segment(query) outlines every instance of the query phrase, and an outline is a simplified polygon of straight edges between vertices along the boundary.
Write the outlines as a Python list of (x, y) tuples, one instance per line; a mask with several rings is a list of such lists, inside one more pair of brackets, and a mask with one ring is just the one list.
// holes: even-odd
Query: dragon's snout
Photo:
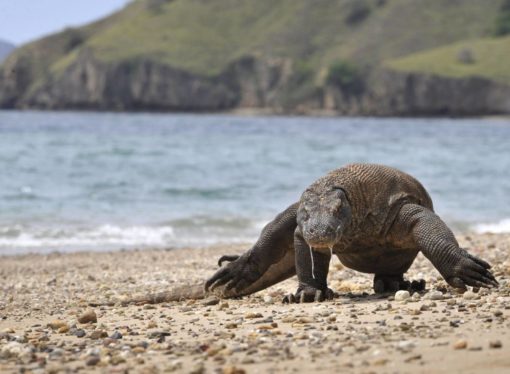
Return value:
[(323, 219), (318, 220), (310, 219), (303, 226), (303, 236), (305, 240), (310, 246), (315, 247), (330, 247), (335, 244), (338, 238), (339, 233), (341, 230), (341, 225), (337, 222), (328, 222)]
[(331, 248), (338, 243), (351, 219), (351, 213), (350, 206), (342, 189), (336, 188), (332, 188), (320, 193), (308, 189), (303, 193), (297, 215), (297, 222), (302, 235), (309, 246), (316, 248)]

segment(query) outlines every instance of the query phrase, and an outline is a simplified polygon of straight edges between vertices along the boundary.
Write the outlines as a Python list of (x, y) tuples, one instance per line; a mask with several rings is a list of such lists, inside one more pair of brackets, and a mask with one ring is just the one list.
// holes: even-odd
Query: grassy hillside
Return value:
[[(316, 71), (323, 71), (335, 60), (350, 60), (365, 64), (375, 64), (385, 59), (398, 57), (462, 40), (481, 37), (490, 34), (500, 6), (501, 0), (465, 0), (461, 1), (443, 0), (276, 0), (140, 0), (134, 2), (115, 16), (101, 22), (72, 31), (82, 36), (82, 44), (68, 51), (60, 47), (50, 60), (53, 71), (60, 71), (73, 61), (78, 50), (89, 48), (102, 60), (112, 62), (142, 57), (200, 74), (213, 75), (223, 70), (228, 63), (246, 54), (291, 58), (308, 64)], [(31, 47), (47, 50), (48, 43), (35, 42)], [(61, 43), (52, 43), (49, 54)]]
[(390, 0), (386, 1), (342, 0), (333, 1), (329, 0), (310, 1), (306, 0), (217, 0), (213, 1), (195, 0), (175, 0), (171, 1), (160, 1), (160, 7), (149, 7), (147, 2), (137, 2), (131, 6), (137, 8), (131, 17), (125, 17), (113, 26), (91, 38), (87, 43), (101, 58), (111, 61), (142, 56), (156, 60), (197, 73), (214, 74), (222, 70), (226, 64), (244, 54), (255, 53), (277, 57), (289, 57), (308, 60), (313, 66), (323, 67), (335, 59), (351, 59), (364, 62), (371, 62), (402, 55), (455, 41), (484, 35), (491, 29), (500, 1), (464, 0), (460, 6), (459, 1), (443, 0)]
[(386, 64), (393, 69), (403, 71), (429, 73), (442, 76), (454, 77), (458, 78), (472, 76), (478, 76), (505, 83), (510, 84), (510, 36), (492, 39), (478, 39), (456, 43), (452, 45), (414, 54), (395, 60), (390, 61)]

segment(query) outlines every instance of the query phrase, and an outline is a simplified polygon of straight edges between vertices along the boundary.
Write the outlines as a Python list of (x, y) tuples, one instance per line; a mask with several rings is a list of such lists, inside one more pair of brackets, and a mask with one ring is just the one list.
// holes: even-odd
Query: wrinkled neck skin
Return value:
[(349, 240), (347, 238), (352, 219), (352, 213), (350, 204), (344, 191), (340, 188), (333, 187), (323, 191), (318, 192), (308, 189), (303, 193), (297, 215), (298, 228), (303, 238), (311, 249), (322, 252), (329, 251), (333, 254), (334, 248), (344, 241)]

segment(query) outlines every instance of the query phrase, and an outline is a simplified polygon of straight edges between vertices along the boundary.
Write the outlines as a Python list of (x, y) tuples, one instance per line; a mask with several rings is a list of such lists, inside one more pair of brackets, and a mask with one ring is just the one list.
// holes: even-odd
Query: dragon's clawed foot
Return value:
[(415, 280), (411, 281), (404, 280), (402, 276), (386, 276), (376, 275), (374, 278), (373, 289), (376, 294), (391, 293), (401, 290), (406, 290), (412, 292), (416, 292), (425, 291), (426, 283), (424, 279)]
[(229, 261), (229, 263), (222, 267), (210, 278), (205, 282), (205, 291), (208, 292), (213, 291), (219, 287), (221, 295), (230, 297), (239, 296), (239, 292), (240, 292), (260, 278), (261, 274), (256, 263), (251, 260), (249, 254), (245, 254), (241, 256), (231, 255), (233, 256), (222, 256), (218, 261), (220, 265), (225, 261)]
[(284, 297), (282, 301), (284, 303), (300, 303), (317, 302), (321, 302), (326, 300), (330, 300), (334, 299), (337, 295), (334, 291), (328, 288), (324, 291), (311, 287), (304, 287), (297, 290), (295, 294), (289, 294)]
[(483, 260), (469, 253), (463, 249), (461, 249), (461, 255), (457, 262), (450, 271), (443, 275), (449, 285), (455, 288), (466, 290), (468, 285), (469, 286), (480, 288), (481, 287), (489, 288), (498, 287), (498, 283), (494, 276), (490, 271), (491, 266)]
[(224, 261), (225, 262), (232, 262), (236, 260), (241, 256), (239, 255), (222, 255), (218, 260), (218, 266), (221, 267)]

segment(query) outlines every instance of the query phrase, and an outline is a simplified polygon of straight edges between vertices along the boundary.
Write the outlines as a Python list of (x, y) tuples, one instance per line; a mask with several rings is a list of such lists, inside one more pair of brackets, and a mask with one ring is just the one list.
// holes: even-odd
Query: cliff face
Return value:
[(353, 115), (398, 116), (472, 116), (510, 113), (510, 86), (479, 77), (457, 78), (451, 78), (427, 74), (396, 72), (389, 70), (380, 70), (372, 74), (366, 85), (366, 89), (361, 95), (352, 95), (335, 87), (328, 87), (325, 94), (324, 107), (342, 114)]
[(212, 77), (197, 75), (148, 60), (138, 59), (117, 64), (110, 64), (98, 61), (90, 51), (83, 51), (74, 62), (59, 74), (50, 76), (43, 83), (30, 86), (31, 74), (30, 66), (22, 61), (14, 60), (4, 67), (3, 72), (0, 76), (0, 107), (9, 108), (128, 110), (201, 111), (211, 111), (226, 110), (240, 107), (247, 108), (258, 108), (274, 106), (278, 99), (278, 91), (282, 89), (289, 71), (289, 63), (282, 60), (263, 61), (248, 56), (231, 64), (220, 75)]
[(198, 75), (147, 60), (139, 59), (116, 64), (110, 64), (97, 60), (91, 51), (82, 51), (76, 60), (63, 71), (38, 84), (31, 86), (31, 71), (30, 60), (12, 60), (0, 76), (0, 106), (6, 108), (126, 110), (193, 111), (220, 111), (242, 108), (265, 109), (277, 113), (316, 113), (322, 111), (344, 115), (402, 116), (421, 115), (427, 116), (436, 115), (467, 116), (510, 113), (510, 86), (475, 77), (456, 79), (424, 74), (395, 72), (390, 70), (379, 70), (368, 73), (361, 90), (354, 92), (329, 84), (314, 89), (297, 99), (290, 101), (286, 99), (293, 94), (292, 80), (295, 73), (292, 62), (284, 59), (265, 60), (253, 57), (244, 57), (230, 64), (225, 71), (214, 77)]

